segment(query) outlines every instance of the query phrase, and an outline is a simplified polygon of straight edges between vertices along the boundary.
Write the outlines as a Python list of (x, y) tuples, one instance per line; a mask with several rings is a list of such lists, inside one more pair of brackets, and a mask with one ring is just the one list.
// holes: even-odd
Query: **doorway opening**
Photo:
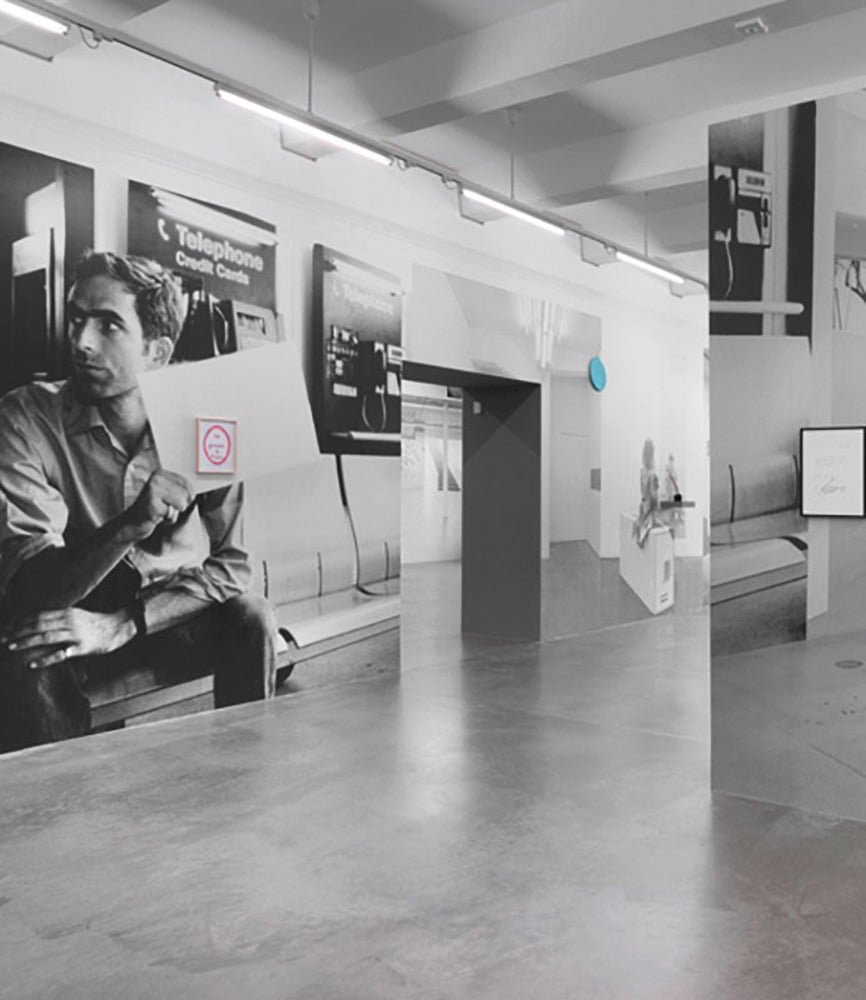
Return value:
[(449, 369), (407, 361), (404, 366), (402, 524), (404, 623), (413, 632), (481, 635), (534, 640), (540, 638), (540, 580), (541, 386), (483, 373)]

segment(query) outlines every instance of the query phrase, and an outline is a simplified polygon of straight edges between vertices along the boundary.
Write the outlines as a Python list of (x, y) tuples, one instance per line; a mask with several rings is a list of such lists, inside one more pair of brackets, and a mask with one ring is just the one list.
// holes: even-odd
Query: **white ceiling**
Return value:
[[(355, 0), (321, 0), (314, 30), (314, 111), (371, 138), (383, 138), (451, 167), (464, 177), (508, 193), (510, 152), (516, 159), (515, 197), (548, 208), (638, 248), (646, 238), (649, 251), (697, 274), (705, 269), (706, 124), (735, 115), (779, 95), (830, 87), (866, 76), (866, 0), (786, 0), (757, 7), (739, 0)], [(65, 7), (120, 24), (131, 34), (298, 107), (307, 106), (308, 0), (66, 0)], [(733, 24), (759, 12), (772, 30), (767, 34), (743, 40)], [(518, 108), (516, 124), (508, 125), (507, 109)]]

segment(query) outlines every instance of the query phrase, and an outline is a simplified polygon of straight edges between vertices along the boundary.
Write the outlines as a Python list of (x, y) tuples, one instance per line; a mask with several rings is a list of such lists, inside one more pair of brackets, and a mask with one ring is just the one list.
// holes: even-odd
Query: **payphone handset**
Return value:
[(228, 342), (228, 331), (224, 318), (215, 307), (216, 302), (199, 281), (184, 282), (184, 290), (187, 300), (186, 316), (175, 346), (173, 357), (174, 361), (191, 361), (207, 359), (233, 349)]
[(382, 433), (387, 425), (389, 412), (388, 397), (400, 397), (403, 353), (401, 346), (373, 340), (362, 340), (355, 332), (333, 324), (327, 343), (327, 378), (334, 396), (357, 401), (359, 421), (365, 430)]
[(381, 342), (363, 340), (353, 331), (332, 325), (330, 338), (327, 345), (328, 377), (335, 395), (347, 397), (363, 397), (372, 393), (385, 394), (389, 387), (389, 373), (392, 369), (391, 346)]
[(404, 352), (401, 345), (393, 344), (388, 344), (386, 348), (386, 394), (393, 396), (401, 396), (402, 388), (402, 373), (404, 357)]
[(718, 164), (713, 167), (710, 214), (714, 241), (769, 248), (772, 244), (772, 175), (766, 172), (745, 168), (736, 168)]
[(363, 397), (372, 393), (385, 394), (387, 370), (386, 345), (373, 341), (361, 341), (358, 345), (358, 386), (359, 394)]

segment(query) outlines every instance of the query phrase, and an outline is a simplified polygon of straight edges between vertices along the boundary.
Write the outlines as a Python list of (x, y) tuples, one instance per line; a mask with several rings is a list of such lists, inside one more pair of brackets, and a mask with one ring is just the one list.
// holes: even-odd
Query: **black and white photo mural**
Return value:
[(279, 338), (276, 311), (276, 229), (271, 223), (151, 185), (129, 182), (129, 251), (154, 259), (178, 276), (185, 302), (184, 325), (174, 354), (175, 360), (196, 360), (236, 350), (257, 339), (275, 343)]
[(863, 503), (866, 427), (866, 324), (859, 264), (866, 256), (866, 102), (861, 93), (794, 106), (712, 126), (709, 133), (711, 450), (711, 583), (713, 786), (720, 791), (855, 819), (866, 819), (862, 795), (866, 694), (866, 521)]
[[(392, 498), (377, 457), (320, 455), (302, 357), (311, 355), (312, 324), (295, 322), (288, 337), (279, 310), (305, 274), (278, 273), (278, 226), (261, 218), (149, 183), (95, 184), (95, 170), (8, 146), (0, 146), (0, 589), (0, 752), (272, 697), (354, 675), (367, 663), (399, 670), (399, 469), (391, 476)], [(127, 233), (104, 221), (128, 219)], [(103, 235), (95, 247), (95, 218)]]
[(807, 522), (799, 515), (799, 432), (810, 416), (813, 222), (811, 209), (815, 182), (815, 104), (806, 104), (712, 126), (710, 130), (710, 213), (711, 471), (712, 647), (715, 654), (732, 653), (805, 638), (808, 559)]

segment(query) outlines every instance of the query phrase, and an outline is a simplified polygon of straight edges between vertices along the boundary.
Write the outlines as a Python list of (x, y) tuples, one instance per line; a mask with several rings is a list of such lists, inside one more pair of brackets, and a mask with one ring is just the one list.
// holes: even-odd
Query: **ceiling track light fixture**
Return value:
[(27, 6), (8, 0), (0, 0), (0, 15), (8, 16), (34, 28), (57, 35), (66, 35), (71, 25), (65, 22), (49, 16)]
[[(111, 42), (201, 79), (211, 85), (220, 99), (230, 104), (383, 165), (397, 165), (400, 170), (419, 169), (437, 176), (448, 187), (456, 189), (459, 195), (559, 236), (569, 234), (596, 244), (604, 249), (605, 255), (640, 268), (670, 282), (672, 288), (691, 287), (707, 290), (707, 282), (691, 275), (661, 266), (650, 259), (560, 216), (538, 212), (527, 205), (465, 183), (454, 171), (445, 165), (386, 142), (369, 141), (308, 112), (303, 112), (263, 94), (254, 93), (240, 83), (221, 76), (210, 69), (130, 34), (61, 7), (49, 0), (33, 0), (25, 6), (8, 0), (0, 0), (0, 14), (6, 13), (58, 34), (66, 34), (70, 27), (76, 27), (105, 42)], [(317, 12), (317, 0), (309, 0), (311, 26)], [(310, 77), (308, 97), (311, 103), (312, 81)]]
[(215, 84), (215, 91), (218, 97), (230, 104), (311, 136), (344, 150), (361, 156), (385, 166), (390, 166), (394, 158), (346, 136), (325, 122), (320, 124), (244, 96), (219, 84)]
[(651, 261), (642, 257), (637, 256), (621, 250), (615, 250), (615, 256), (618, 261), (639, 268), (675, 284), (684, 284), (686, 279), (681, 275)]
[(566, 228), (530, 211), (511, 200), (500, 199), (483, 193), (475, 189), (461, 185), (460, 189), (464, 197), (470, 200), (543, 229), (555, 235), (562, 236), (567, 232)]

